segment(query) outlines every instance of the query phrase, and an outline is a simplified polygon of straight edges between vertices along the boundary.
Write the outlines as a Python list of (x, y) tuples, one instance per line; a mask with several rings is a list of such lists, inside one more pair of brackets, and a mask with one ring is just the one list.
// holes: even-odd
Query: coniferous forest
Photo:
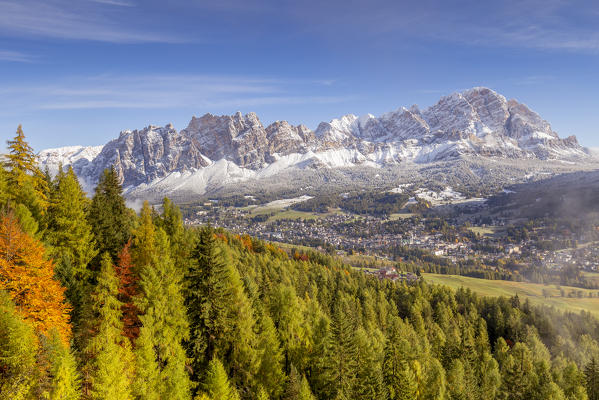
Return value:
[(90, 198), (84, 194), (72, 169), (60, 170), (55, 177), (38, 169), (34, 153), (20, 128), (9, 144), (0, 175), (0, 399), (200, 399), (205, 400), (264, 399), (465, 399), (471, 400), (510, 399), (599, 399), (599, 321), (587, 313), (573, 313), (535, 306), (516, 298), (481, 298), (469, 291), (430, 285), (422, 281), (412, 285), (369, 277), (324, 254), (309, 251), (293, 258), (273, 244), (209, 227), (184, 227), (179, 208), (166, 198), (159, 208), (144, 204), (139, 214), (127, 208), (116, 171), (107, 169)]

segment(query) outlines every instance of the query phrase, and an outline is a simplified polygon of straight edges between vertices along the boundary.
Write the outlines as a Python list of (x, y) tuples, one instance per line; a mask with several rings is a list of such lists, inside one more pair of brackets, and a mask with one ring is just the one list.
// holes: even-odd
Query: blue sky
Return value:
[(561, 136), (576, 134), (583, 145), (599, 147), (599, 2), (550, 0), (488, 1), (309, 0), (289, 1), (220, 0), (216, 1), (184, 0), (155, 1), (127, 0), (0, 0), (0, 136), (10, 138), (20, 122), (35, 149), (76, 144), (97, 145), (116, 137), (120, 130), (173, 123), (178, 130), (186, 126), (192, 115), (257, 112), (264, 124), (283, 119), (315, 128), (318, 123), (348, 113), (378, 115), (402, 106), (434, 104), (440, 96), (475, 86), (488, 86), (510, 98), (521, 100), (548, 120)]

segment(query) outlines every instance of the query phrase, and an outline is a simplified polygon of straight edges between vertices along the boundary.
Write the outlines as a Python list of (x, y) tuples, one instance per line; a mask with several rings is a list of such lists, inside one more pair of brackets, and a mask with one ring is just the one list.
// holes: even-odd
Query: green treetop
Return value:
[(170, 257), (168, 239), (164, 231), (158, 229), (156, 235), (156, 252), (148, 264), (141, 266), (139, 285), (140, 295), (137, 304), (142, 314), (140, 317), (141, 325), (139, 337), (136, 343), (137, 374), (135, 384), (137, 397), (147, 398), (151, 394), (161, 399), (185, 400), (190, 398), (190, 382), (186, 367), (186, 356), (181, 342), (188, 337), (188, 326), (181, 286), (181, 278)]
[[(89, 214), (89, 219), (100, 255), (107, 251), (114, 261), (129, 238), (131, 229), (131, 216), (126, 206), (117, 174), (113, 167), (104, 171), (96, 188), (94, 198), (93, 196)], [(96, 257), (98, 267), (100, 258)]]
[(133, 376), (133, 356), (131, 352), (129, 340), (122, 335), (123, 324), (122, 319), (121, 303), (117, 298), (119, 281), (115, 274), (110, 256), (106, 253), (102, 255), (101, 268), (94, 294), (92, 306), (96, 320), (94, 326), (95, 334), (91, 339), (86, 350), (89, 355), (90, 384), (91, 388), (90, 398), (101, 400), (126, 400), (132, 398), (130, 387)]

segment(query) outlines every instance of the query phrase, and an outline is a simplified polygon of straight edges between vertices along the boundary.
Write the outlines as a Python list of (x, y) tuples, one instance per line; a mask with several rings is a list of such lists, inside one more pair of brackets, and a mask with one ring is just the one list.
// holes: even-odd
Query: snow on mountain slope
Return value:
[(85, 165), (95, 159), (102, 150), (104, 146), (69, 146), (65, 147), (42, 150), (38, 155), (38, 160), (40, 164), (48, 168), (49, 172), (54, 176), (58, 171), (59, 165), (61, 164), (66, 167), (70, 165)]
[(514, 159), (562, 160), (572, 162), (590, 159), (589, 151), (580, 146), (574, 136), (561, 140), (548, 123), (525, 105), (505, 97), (489, 89), (480, 87), (442, 97), (436, 104), (422, 111), (416, 106), (401, 108), (378, 117), (368, 114), (360, 117), (350, 114), (322, 123), (313, 132), (303, 125), (293, 126), (285, 121), (278, 121), (265, 127), (254, 113), (225, 116), (206, 115), (192, 118), (187, 127), (179, 132), (170, 124), (164, 127), (150, 126), (140, 130), (125, 131), (104, 146), (86, 148), (81, 146), (44, 150), (39, 154), (40, 164), (55, 172), (60, 164), (72, 166), (85, 185), (93, 186), (105, 168), (114, 166), (124, 186), (129, 193), (148, 191), (203, 193), (210, 188), (248, 180), (269, 178), (290, 170), (300, 172), (309, 169), (326, 168), (330, 169), (364, 167), (385, 168), (395, 165), (424, 164), (467, 157), (494, 157)]

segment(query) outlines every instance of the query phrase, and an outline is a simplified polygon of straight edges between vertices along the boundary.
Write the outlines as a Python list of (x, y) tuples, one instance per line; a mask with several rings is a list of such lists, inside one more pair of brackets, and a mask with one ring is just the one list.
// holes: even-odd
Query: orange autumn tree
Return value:
[(138, 294), (138, 276), (134, 270), (135, 268), (131, 258), (130, 248), (133, 241), (129, 240), (119, 254), (118, 258), (118, 262), (115, 268), (115, 272), (120, 282), (119, 287), (119, 300), (123, 303), (122, 307), (123, 319), (123, 327), (124, 335), (130, 339), (133, 344), (139, 335), (139, 330), (141, 323), (139, 319), (140, 312), (137, 306), (135, 305), (134, 300)]
[(52, 328), (56, 328), (65, 342), (70, 338), (71, 332), (69, 321), (69, 315), (70, 307), (65, 302), (64, 289), (54, 277), (54, 266), (52, 262), (44, 257), (45, 248), (39, 241), (22, 231), (17, 218), (11, 211), (0, 216), (0, 289), (8, 292), (17, 309), (24, 319), (34, 327), (40, 333), (47, 334)]

